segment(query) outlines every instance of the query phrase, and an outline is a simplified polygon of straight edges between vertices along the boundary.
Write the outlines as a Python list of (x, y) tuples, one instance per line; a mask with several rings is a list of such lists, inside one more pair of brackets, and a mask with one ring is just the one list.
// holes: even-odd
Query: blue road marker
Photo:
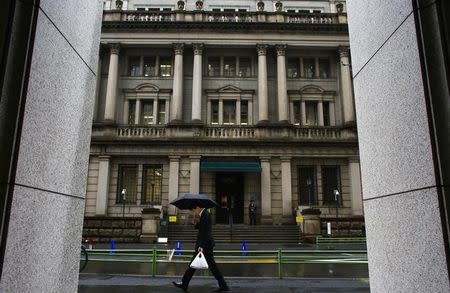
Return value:
[(181, 256), (181, 242), (179, 241), (177, 241), (176, 249), (176, 253), (175, 254), (179, 256), (180, 254)]
[(247, 248), (245, 240), (244, 239), (241, 243), (242, 249), (242, 256), (246, 256), (247, 254)]
[(115, 241), (113, 240), (111, 240), (110, 245), (110, 253), (112, 256), (115, 252)]

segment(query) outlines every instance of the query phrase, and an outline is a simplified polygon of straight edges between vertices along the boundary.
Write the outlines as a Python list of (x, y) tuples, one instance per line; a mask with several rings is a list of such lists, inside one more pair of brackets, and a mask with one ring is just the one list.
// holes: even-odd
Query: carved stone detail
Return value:
[(193, 46), (194, 55), (202, 55), (202, 52), (204, 47), (202, 43), (194, 43)]
[(285, 45), (276, 45), (276, 48), (277, 56), (285, 56), (286, 54), (286, 50), (287, 46)]
[(264, 5), (265, 5), (263, 1), (259, 1), (257, 4), (257, 7), (258, 11), (264, 11)]
[(277, 1), (275, 4), (276, 11), (278, 12), (282, 12), (283, 3), (282, 5), (281, 1)]
[(202, 10), (203, 8), (203, 2), (202, 0), (198, 0), (197, 2), (196, 0), (196, 10)]
[(184, 51), (184, 44), (182, 43), (176, 43), (172, 46), (174, 46), (174, 49), (175, 55), (182, 55)]
[(347, 57), (349, 57), (349, 52), (350, 48), (347, 46), (341, 46), (341, 48), (340, 46), (338, 50), (339, 52), (340, 58)]
[(258, 56), (263, 55), (267, 55), (267, 51), (268, 45), (266, 44), (257, 44), (256, 48), (257, 50)]
[(177, 2), (177, 6), (178, 10), (184, 10), (185, 4), (185, 2), (180, 0), (180, 1)]
[(120, 49), (120, 44), (116, 43), (110, 45), (111, 53), (112, 54), (117, 54), (118, 56)]

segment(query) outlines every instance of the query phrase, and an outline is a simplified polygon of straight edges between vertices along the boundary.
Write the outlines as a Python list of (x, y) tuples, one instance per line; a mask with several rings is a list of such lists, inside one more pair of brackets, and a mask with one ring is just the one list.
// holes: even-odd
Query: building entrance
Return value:
[(244, 178), (242, 173), (216, 173), (216, 178), (215, 182), (216, 190), (216, 201), (222, 208), (217, 208), (216, 215), (216, 223), (221, 224), (228, 224), (231, 217), (234, 224), (238, 224), (243, 223), (244, 209)]

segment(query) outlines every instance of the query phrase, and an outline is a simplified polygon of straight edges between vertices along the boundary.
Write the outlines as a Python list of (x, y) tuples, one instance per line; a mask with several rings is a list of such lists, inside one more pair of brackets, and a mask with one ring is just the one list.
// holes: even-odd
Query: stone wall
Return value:
[(116, 217), (84, 217), (83, 236), (83, 240), (91, 239), (95, 242), (109, 242), (113, 240), (117, 242), (139, 242), (139, 238), (141, 234), (142, 221), (141, 218), (131, 217), (118, 218)]

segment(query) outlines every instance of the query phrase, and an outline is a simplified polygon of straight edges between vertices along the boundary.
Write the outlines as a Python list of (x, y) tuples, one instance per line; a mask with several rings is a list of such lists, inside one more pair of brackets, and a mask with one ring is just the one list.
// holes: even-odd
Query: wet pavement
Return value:
[[(315, 279), (276, 279), (254, 278), (250, 279), (246, 278), (226, 278), (232, 292), (248, 293), (257, 290), (258, 293), (273, 293), (310, 292), (315, 293), (338, 292), (355, 293), (370, 292), (368, 281), (367, 279), (331, 279), (327, 278)], [(179, 289), (174, 287), (171, 282), (180, 280), (180, 278), (168, 277), (158, 277), (154, 278), (150, 277), (134, 276), (118, 276), (91, 274), (80, 274), (79, 293), (117, 293), (170, 292), (183, 292)], [(209, 278), (194, 276), (191, 282), (188, 292), (202, 293), (207, 292), (211, 292), (217, 287), (217, 283), (214, 278)]]

